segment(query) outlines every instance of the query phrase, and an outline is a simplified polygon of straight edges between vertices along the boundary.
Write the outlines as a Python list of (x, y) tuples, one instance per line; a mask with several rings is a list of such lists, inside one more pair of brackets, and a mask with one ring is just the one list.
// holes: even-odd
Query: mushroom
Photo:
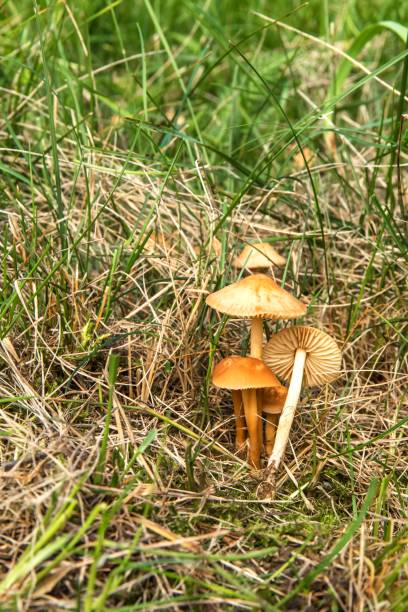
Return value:
[[(241, 390), (246, 424), (249, 438), (249, 464), (260, 470), (260, 458), (262, 441), (260, 431), (261, 416), (258, 409), (256, 390), (271, 387), (279, 387), (280, 383), (271, 370), (261, 360), (250, 357), (231, 356), (224, 359), (215, 366), (212, 381), (215, 386), (237, 392)], [(238, 432), (243, 429), (245, 422), (240, 408), (239, 413), (235, 412), (236, 419), (237, 437), (243, 435)], [(238, 404), (234, 404), (234, 412)]]
[(242, 394), (241, 390), (231, 389), (233, 405), (236, 427), (236, 434), (235, 447), (237, 451), (241, 450), (245, 443), (247, 438), (247, 431), (244, 410), (243, 403)]
[(262, 320), (264, 318), (287, 320), (296, 318), (304, 315), (306, 311), (306, 306), (265, 274), (254, 274), (221, 289), (207, 296), (206, 301), (207, 305), (222, 313), (235, 317), (251, 319), (251, 356), (260, 359), (262, 358), (263, 329)]
[(267, 455), (270, 456), (272, 452), (280, 416), (281, 415), (286, 398), (288, 390), (285, 386), (281, 385), (281, 386), (263, 390), (263, 401), (262, 410), (265, 422), (265, 450)]
[(303, 326), (294, 326), (282, 330), (270, 338), (264, 349), (264, 361), (275, 373), (286, 381), (290, 381), (286, 399), (279, 422), (273, 451), (268, 462), (268, 467), (273, 473), (277, 471), (285, 451), (290, 431), (301, 390), (303, 379), (306, 386), (317, 386), (332, 381), (338, 377), (341, 364), (341, 352), (334, 339), (327, 334), (315, 328)]
[(280, 267), (284, 266), (286, 262), (285, 258), (280, 255), (268, 242), (261, 242), (253, 244), (246, 245), (238, 257), (236, 257), (233, 263), (234, 266), (240, 269), (255, 270), (267, 269), (272, 265)]

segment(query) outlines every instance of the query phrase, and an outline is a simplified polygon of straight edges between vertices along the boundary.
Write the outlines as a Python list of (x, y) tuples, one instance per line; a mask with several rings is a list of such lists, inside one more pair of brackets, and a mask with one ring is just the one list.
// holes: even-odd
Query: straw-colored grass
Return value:
[[(0, 609), (7, 610), (346, 610), (407, 609), (407, 421), (407, 250), (404, 220), (406, 146), (397, 111), (404, 98), (376, 81), (355, 69), (342, 89), (350, 94), (337, 102), (336, 135), (317, 109), (327, 103), (333, 53), (323, 45), (272, 25), (221, 60), (224, 34), (237, 39), (266, 23), (252, 14), (248, 31), (243, 3), (239, 3), (240, 30), (219, 18), (220, 35), (210, 18), (211, 3), (188, 9), (203, 21), (188, 32), (189, 20), (145, 1), (141, 21), (142, 51), (136, 25), (130, 25), (122, 6), (96, 10), (51, 4), (38, 17), (31, 17), (30, 2), (19, 15), (10, 3), (3, 29), (3, 111), (0, 123), (2, 184), (1, 238), (0, 453)], [(334, 384), (303, 393), (273, 501), (266, 502), (257, 495), (263, 474), (255, 475), (235, 451), (231, 396), (211, 386), (212, 363), (230, 354), (246, 354), (249, 328), (245, 321), (227, 320), (205, 306), (205, 295), (239, 276), (230, 263), (246, 242), (270, 240), (288, 264), (274, 276), (310, 306), (304, 321), (336, 337), (344, 356), (341, 376)], [(360, 59), (371, 72), (390, 62), (381, 78), (401, 90), (404, 45), (388, 33), (372, 41)], [(266, 321), (267, 336), (287, 324)], [(307, 167), (299, 154), (299, 145), (306, 147)], [(283, 72), (272, 50), (288, 63)], [(203, 75), (218, 58), (219, 62), (203, 83)], [(316, 41), (326, 38), (310, 25)], [(271, 85), (268, 94), (258, 74)], [(263, 1), (253, 8), (265, 13)], [(345, 17), (339, 9), (336, 25)]]

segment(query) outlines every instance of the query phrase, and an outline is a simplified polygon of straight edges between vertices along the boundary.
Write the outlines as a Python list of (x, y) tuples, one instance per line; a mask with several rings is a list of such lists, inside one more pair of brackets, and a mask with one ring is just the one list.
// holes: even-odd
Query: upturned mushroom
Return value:
[(267, 269), (273, 266), (281, 267), (286, 264), (286, 260), (267, 242), (261, 242), (248, 245), (245, 246), (239, 256), (236, 257), (233, 264), (237, 269), (258, 270)]
[(244, 421), (240, 402), (234, 400), (234, 408), (236, 419), (237, 437), (240, 441), (245, 440), (239, 432), (243, 430), (246, 422), (249, 440), (249, 462), (255, 469), (260, 469), (260, 459), (262, 442), (261, 435), (261, 416), (258, 409), (256, 390), (260, 389), (281, 386), (273, 372), (261, 360), (250, 357), (231, 356), (224, 359), (215, 366), (212, 381), (215, 386), (237, 392), (242, 392), (242, 396), (245, 419)]
[(268, 462), (268, 468), (273, 473), (277, 471), (285, 451), (291, 427), (302, 387), (302, 380), (306, 386), (318, 386), (332, 381), (338, 377), (341, 364), (341, 352), (334, 339), (327, 334), (315, 328), (303, 326), (293, 326), (282, 330), (270, 338), (264, 349), (264, 361), (275, 373), (286, 381), (290, 381), (287, 395), (279, 422), (274, 447)]
[(285, 386), (281, 385), (278, 387), (263, 390), (262, 407), (263, 418), (265, 422), (265, 449), (267, 456), (271, 455), (273, 448), (280, 416), (287, 396), (288, 389)]
[(250, 356), (262, 359), (263, 327), (262, 319), (286, 320), (293, 319), (303, 316), (306, 312), (306, 306), (265, 274), (254, 274), (221, 289), (207, 296), (206, 301), (207, 305), (224, 314), (235, 317), (251, 319), (251, 341)]

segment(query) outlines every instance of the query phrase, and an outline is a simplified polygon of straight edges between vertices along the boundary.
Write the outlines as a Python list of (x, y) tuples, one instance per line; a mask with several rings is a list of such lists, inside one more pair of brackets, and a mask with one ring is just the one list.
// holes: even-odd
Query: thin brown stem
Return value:
[(257, 389), (256, 392), (257, 401), (258, 423), (258, 443), (260, 450), (260, 452), (262, 452), (263, 440), (263, 422), (262, 418), (263, 398), (263, 389)]
[(241, 391), (237, 390), (233, 390), (232, 395), (233, 405), (235, 417), (236, 433), (236, 437), (235, 444), (236, 450), (240, 450), (245, 444), (247, 436), (246, 422), (245, 419), (242, 395)]
[(257, 469), (260, 469), (260, 453), (261, 449), (259, 437), (259, 419), (257, 405), (257, 397), (255, 389), (248, 389), (242, 391), (245, 415), (248, 430), (249, 442), (249, 456), (248, 458), (250, 465)]
[(273, 450), (276, 434), (277, 429), (280, 415), (278, 414), (264, 414), (265, 422), (265, 447), (266, 453), (269, 457)]
[(251, 357), (262, 359), (263, 332), (263, 321), (261, 317), (256, 317), (251, 320), (251, 324), (250, 353)]

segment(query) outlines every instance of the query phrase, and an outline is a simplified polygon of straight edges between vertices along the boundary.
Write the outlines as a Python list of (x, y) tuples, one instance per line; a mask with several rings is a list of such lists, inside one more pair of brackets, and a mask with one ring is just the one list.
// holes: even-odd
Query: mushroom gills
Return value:
[(334, 339), (324, 332), (316, 328), (305, 326), (291, 326), (280, 331), (270, 338), (263, 351), (263, 360), (275, 373), (286, 381), (290, 379), (290, 383), (286, 400), (284, 404), (277, 431), (274, 448), (268, 463), (271, 472), (268, 477), (278, 470), (280, 464), (285, 451), (291, 426), (300, 394), (302, 385), (307, 386), (321, 385), (335, 380), (339, 376), (341, 365), (341, 352)]

